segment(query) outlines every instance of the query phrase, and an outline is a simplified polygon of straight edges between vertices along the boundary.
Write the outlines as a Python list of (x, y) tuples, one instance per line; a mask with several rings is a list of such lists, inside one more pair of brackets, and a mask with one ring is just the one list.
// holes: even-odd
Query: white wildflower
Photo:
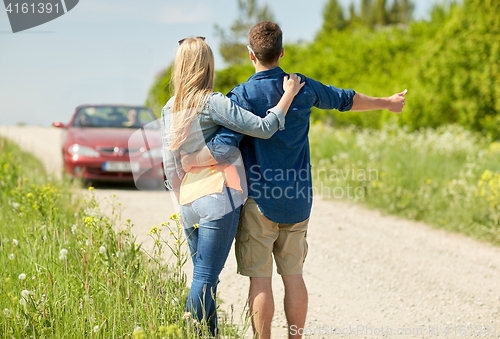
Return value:
[(4, 315), (7, 317), (10, 315), (10, 310), (6, 308), (3, 310)]
[(99, 249), (99, 251), (101, 254), (105, 254), (106, 252), (106, 248), (103, 246), (102, 245)]
[(66, 259), (67, 257), (68, 251), (66, 249), (62, 249), (61, 248), (60, 253), (59, 259), (62, 260)]
[(9, 255), (9, 259), (11, 260), (15, 259), (15, 257), (14, 253), (12, 253)]
[(99, 330), (99, 326), (97, 324), (93, 329), (93, 330), (96, 334)]
[(185, 312), (182, 318), (183, 319), (188, 319), (192, 316), (191, 312)]
[(19, 203), (14, 202), (13, 204), (12, 202), (12, 206), (17, 209), (19, 207)]
[(95, 207), (96, 208), (87, 208), (84, 212), (85, 215), (89, 217), (98, 217), (100, 215), (100, 211), (99, 209)]
[(86, 246), (90, 246), (90, 244), (91, 244), (89, 240), (86, 240), (85, 243)]
[(26, 278), (26, 274), (23, 273), (21, 274), (17, 277), (21, 280), (25, 280)]
[(19, 304), (23, 306), (26, 306), (26, 300), (23, 298), (19, 300)]
[(25, 299), (27, 299), (30, 293), (30, 291), (28, 290), (23, 290), (21, 293), (22, 297)]
[(13, 246), (17, 246), (18, 244), (18, 240), (14, 239), (12, 241)]
[(76, 223), (75, 225), (74, 223), (71, 228), (71, 232), (74, 234), (75, 234), (77, 227)]
[(133, 338), (141, 338), (145, 337), (145, 331), (140, 327), (136, 327), (133, 332), (132, 334)]

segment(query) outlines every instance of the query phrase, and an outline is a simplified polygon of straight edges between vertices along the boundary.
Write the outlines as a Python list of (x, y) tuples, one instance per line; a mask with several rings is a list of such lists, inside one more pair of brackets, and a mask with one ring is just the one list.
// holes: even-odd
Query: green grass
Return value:
[[(39, 161), (32, 156), (19, 150), (16, 145), (0, 138), (0, 264), (2, 268), (0, 276), (0, 338), (193, 338), (206, 335), (208, 329), (200, 323), (197, 328), (186, 322), (184, 310), (188, 292), (182, 267), (189, 258), (179, 218), (175, 215), (162, 226), (167, 237), (163, 237), (157, 227), (150, 234), (155, 240), (154, 253), (146, 254), (130, 232), (131, 220), (124, 225), (119, 224), (120, 216), (116, 198), (112, 215), (107, 217), (102, 214), (91, 187), (87, 198), (79, 196), (80, 188), (68, 181), (49, 181)], [(241, 328), (228, 319), (221, 322), (221, 334), (232, 338), (241, 336)], [(167, 262), (168, 256), (174, 259)]]
[(500, 245), (498, 178), (484, 171), (498, 172), (500, 168), (499, 156), (500, 144), (491, 141), (478, 133), (470, 132), (459, 126), (452, 125), (439, 128), (435, 130), (431, 128), (410, 132), (393, 124), (386, 125), (380, 130), (349, 128), (337, 129), (318, 123), (312, 126), (310, 136), (312, 171), (316, 191), (329, 198), (350, 199), (384, 211), (410, 219), (421, 220), (440, 228), (460, 232), (472, 237)]

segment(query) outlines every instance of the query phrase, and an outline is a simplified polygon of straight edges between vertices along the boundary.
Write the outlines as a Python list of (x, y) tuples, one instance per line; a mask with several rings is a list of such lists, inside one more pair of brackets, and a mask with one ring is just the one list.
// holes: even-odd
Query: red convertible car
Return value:
[(72, 118), (68, 125), (54, 121), (53, 126), (65, 129), (62, 151), (65, 173), (73, 177), (78, 177), (88, 181), (134, 181), (138, 188), (163, 187), (164, 175), (162, 163), (162, 145), (160, 124), (149, 108), (140, 106), (108, 105), (83, 105), (76, 108)]

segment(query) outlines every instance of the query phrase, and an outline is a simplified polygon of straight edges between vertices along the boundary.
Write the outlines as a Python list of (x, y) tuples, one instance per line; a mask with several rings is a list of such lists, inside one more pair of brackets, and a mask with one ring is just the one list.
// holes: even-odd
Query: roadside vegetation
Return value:
[[(174, 215), (161, 226), (152, 228), (149, 234), (155, 241), (153, 252), (146, 254), (130, 232), (131, 220), (121, 223), (119, 202), (112, 198), (114, 206), (112, 215), (104, 216), (90, 187), (87, 197), (80, 196), (82, 191), (68, 181), (50, 181), (38, 160), (4, 139), (0, 140), (0, 265), (0, 338), (7, 338), (182, 338), (195, 338), (207, 331), (206, 326), (193, 322), (191, 315), (184, 312), (188, 291), (182, 267), (189, 258), (178, 215)], [(231, 314), (221, 319), (221, 335), (238, 338), (240, 329), (232, 324)]]
[(353, 126), (345, 128), (335, 128), (318, 122), (312, 126), (310, 137), (313, 181), (316, 193), (332, 199), (346, 199), (363, 203), (386, 212), (410, 219), (419, 220), (446, 230), (460, 232), (478, 239), (500, 245), (500, 176), (499, 169), (500, 143), (495, 142), (479, 133), (470, 131), (459, 125), (449, 125), (436, 128), (422, 128), (416, 131), (411, 131), (394, 123), (385, 124), (380, 130), (367, 128), (363, 129)]

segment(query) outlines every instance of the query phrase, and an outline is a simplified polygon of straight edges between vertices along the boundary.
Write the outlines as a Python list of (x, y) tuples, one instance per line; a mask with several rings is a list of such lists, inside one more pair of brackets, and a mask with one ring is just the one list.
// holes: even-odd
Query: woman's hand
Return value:
[(293, 73), (288, 74), (290, 75), (285, 75), (283, 82), (284, 93), (277, 105), (284, 113), (286, 115), (291, 104), (294, 98), (305, 84), (305, 80), (303, 83), (300, 83), (301, 79), (299, 76)]
[(183, 150), (180, 151), (181, 159), (181, 164), (185, 172), (189, 172), (194, 167), (204, 167), (213, 165), (218, 163), (213, 157), (208, 147), (205, 145), (202, 149), (196, 152), (189, 154)]
[(293, 95), (293, 96), (297, 95), (297, 94), (301, 88), (305, 85), (305, 81), (301, 83), (300, 84), (301, 79), (299, 76), (293, 73), (289, 73), (291, 74), (285, 76), (283, 82), (283, 88), (285, 92), (285, 93), (289, 93)]

